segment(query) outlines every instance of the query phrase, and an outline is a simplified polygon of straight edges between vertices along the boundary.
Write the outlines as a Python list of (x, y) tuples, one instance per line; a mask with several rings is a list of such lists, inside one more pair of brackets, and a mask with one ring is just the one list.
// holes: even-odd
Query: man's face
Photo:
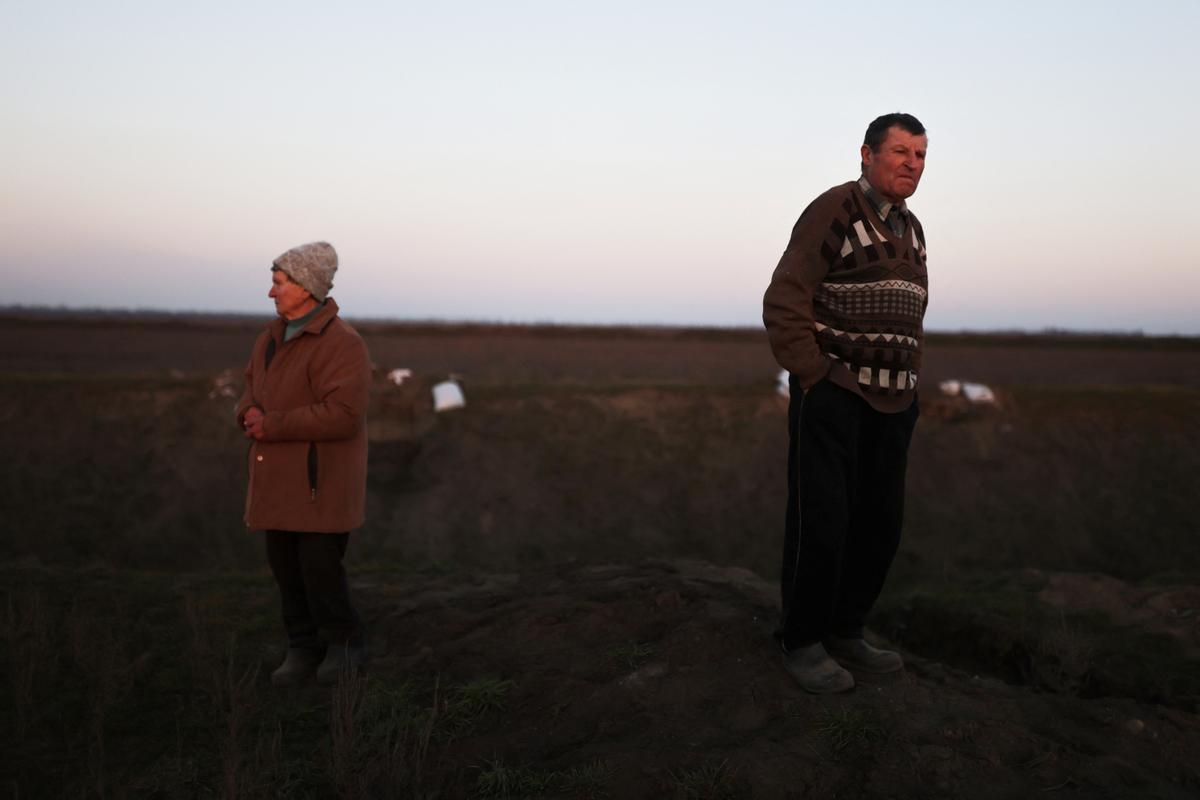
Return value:
[(891, 202), (898, 203), (911, 196), (916, 190), (924, 168), (928, 139), (926, 135), (913, 135), (897, 125), (888, 129), (886, 137), (877, 152), (872, 152), (866, 144), (861, 147), (861, 155), (867, 179), (878, 192)]
[(272, 270), (272, 285), (268, 296), (274, 300), (276, 312), (287, 320), (297, 319), (309, 310), (313, 302), (312, 295), (305, 289), (294, 281), (281, 269)]

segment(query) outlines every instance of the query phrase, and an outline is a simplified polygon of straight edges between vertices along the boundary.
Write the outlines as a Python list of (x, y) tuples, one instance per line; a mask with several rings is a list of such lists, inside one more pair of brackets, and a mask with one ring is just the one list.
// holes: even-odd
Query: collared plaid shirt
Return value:
[(905, 203), (895, 204), (883, 198), (868, 181), (865, 175), (861, 175), (858, 180), (859, 185), (879, 216), (881, 221), (885, 222), (897, 237), (903, 237), (907, 229), (908, 217), (908, 211)]

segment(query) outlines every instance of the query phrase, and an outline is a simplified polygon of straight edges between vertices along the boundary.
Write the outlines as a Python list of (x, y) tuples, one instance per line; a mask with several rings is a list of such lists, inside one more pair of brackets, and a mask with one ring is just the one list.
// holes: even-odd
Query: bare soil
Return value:
[[(368, 672), (329, 690), (275, 691), (266, 679), (282, 654), (275, 599), (256, 536), (240, 526), (243, 441), (233, 428), (223, 382), (233, 381), (258, 324), (241, 319), (89, 319), (0, 316), (0, 504), (0, 618), (3, 640), (3, 783), (15, 796), (580, 797), (1194, 797), (1200, 790), (1200, 543), (1191, 501), (1200, 458), (1200, 349), (1184, 341), (933, 338), (910, 470), (906, 538), (873, 621), (872, 635), (905, 654), (905, 673), (862, 679), (851, 694), (810, 697), (791, 684), (771, 643), (784, 486), (785, 416), (766, 342), (757, 332), (363, 325), (380, 373), (373, 400), (368, 524), (353, 537), (348, 565), (375, 652)], [(940, 377), (989, 381), (1001, 400), (995, 407), (970, 407), (932, 392)], [(462, 378), (467, 408), (435, 416), (423, 390), (451, 373)], [(406, 388), (388, 385), (381, 374), (396, 366), (417, 372)]]
[[(399, 324), (364, 321), (356, 323), (380, 369), (406, 367), (425, 374), (459, 374), (474, 385), (515, 385), (547, 383), (745, 385), (763, 380), (777, 371), (763, 331), (742, 329), (602, 328), (417, 324)], [(226, 368), (242, 368), (255, 335), (267, 319), (186, 317), (146, 319), (135, 315), (93, 316), (0, 314), (0, 373), (149, 374), (174, 371), (208, 375)], [(1200, 388), (1200, 341), (1178, 338), (964, 335), (932, 333), (929, 338), (922, 379), (927, 387), (951, 378), (1012, 386), (1133, 386), (1156, 385)]]
[[(1200, 723), (1193, 713), (1114, 697), (1090, 699), (1035, 691), (930, 661), (908, 651), (906, 672), (888, 676), (859, 675), (855, 692), (819, 699), (797, 689), (780, 667), (770, 636), (775, 616), (775, 588), (748, 571), (693, 562), (656, 562), (636, 565), (564, 568), (535, 575), (492, 576), (472, 585), (455, 580), (417, 587), (374, 587), (373, 609), (395, 648), (376, 667), (427, 670), (463, 676), (498, 675), (514, 680), (512, 710), (494, 730), (449, 747), (442, 756), (467, 764), (498, 760), (552, 771), (599, 759), (612, 767), (611, 797), (668, 797), (679, 793), (680, 773), (719, 764), (730, 797), (1028, 797), (1048, 790), (1089, 797), (1184, 797), (1200, 788), (1196, 756)], [(645, 645), (631, 660), (632, 645)]]

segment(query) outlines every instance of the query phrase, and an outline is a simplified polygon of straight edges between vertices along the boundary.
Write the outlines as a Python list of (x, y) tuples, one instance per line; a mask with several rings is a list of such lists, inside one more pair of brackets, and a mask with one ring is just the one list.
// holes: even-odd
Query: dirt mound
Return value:
[[(534, 798), (1030, 797), (1049, 790), (1085, 797), (1194, 797), (1200, 789), (1200, 717), (1187, 711), (1117, 696), (1092, 698), (1016, 685), (933, 661), (905, 648), (906, 671), (888, 676), (859, 676), (855, 691), (832, 697), (806, 695), (784, 673), (771, 637), (776, 605), (774, 588), (747, 570), (686, 561), (633, 565), (567, 565), (524, 573), (419, 575), (380, 569), (356, 575), (353, 588), (371, 634), (374, 657), (365, 675), (348, 677), (334, 689), (273, 690), (267, 676), (281, 655), (273, 587), (267, 574), (174, 576), (106, 570), (51, 570), (23, 564), (0, 568), (8, 611), (1, 631), (10, 651), (4, 669), (14, 691), (4, 693), (0, 712), (15, 721), (0, 741), (8, 756), (2, 778), (21, 796), (75, 795), (297, 797)], [(129, 608), (153, 608), (133, 625), (124, 624)]]
[(1104, 614), (1116, 624), (1123, 626), (1136, 626), (1145, 631), (1166, 634), (1178, 640), (1190, 657), (1200, 660), (1200, 586), (1170, 586), (1140, 587), (1103, 574), (1052, 574), (1038, 596), (1041, 601), (1053, 607), (1075, 612), (1094, 611)]
[(749, 571), (691, 562), (655, 562), (637, 566), (564, 567), (546, 572), (391, 584), (375, 578), (357, 584), (382, 651), (371, 670), (377, 676), (424, 674), (466, 685), (492, 679), (511, 687), (492, 727), (455, 740), (435, 754), (448, 796), (466, 796), (503, 778), (542, 787), (548, 796), (578, 796), (551, 791), (556, 776), (574, 775), (590, 765), (605, 777), (594, 788), (610, 797), (1024, 797), (1055, 788), (1091, 797), (1181, 797), (1200, 788), (1200, 720), (1193, 714), (1115, 697), (1088, 700), (1011, 685), (906, 654), (910, 668), (897, 676), (860, 676), (855, 692), (821, 699), (798, 691), (781, 668), (771, 637), (776, 605), (774, 588)]

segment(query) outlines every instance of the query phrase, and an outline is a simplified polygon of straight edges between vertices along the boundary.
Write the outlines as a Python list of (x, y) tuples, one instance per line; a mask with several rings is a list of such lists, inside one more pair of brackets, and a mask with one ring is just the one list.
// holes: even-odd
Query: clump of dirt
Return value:
[(1200, 660), (1200, 586), (1166, 586), (1140, 587), (1107, 575), (1095, 573), (1080, 574), (1059, 573), (1048, 576), (1046, 586), (1038, 594), (1039, 600), (1049, 606), (1069, 612), (1094, 611), (1104, 614), (1116, 625), (1134, 627), (1146, 632), (1163, 634), (1176, 638), (1190, 657)]
[(1191, 712), (1200, 710), (1200, 650), (1196, 649), (1192, 604), (1200, 594), (1200, 586), (1184, 585), (1141, 587), (1099, 574), (1050, 573), (1028, 569), (1013, 573), (1000, 573), (944, 584), (926, 582), (883, 597), (875, 621), (889, 637), (930, 657), (966, 670), (993, 675), (1018, 685), (1086, 698), (1127, 697)]

